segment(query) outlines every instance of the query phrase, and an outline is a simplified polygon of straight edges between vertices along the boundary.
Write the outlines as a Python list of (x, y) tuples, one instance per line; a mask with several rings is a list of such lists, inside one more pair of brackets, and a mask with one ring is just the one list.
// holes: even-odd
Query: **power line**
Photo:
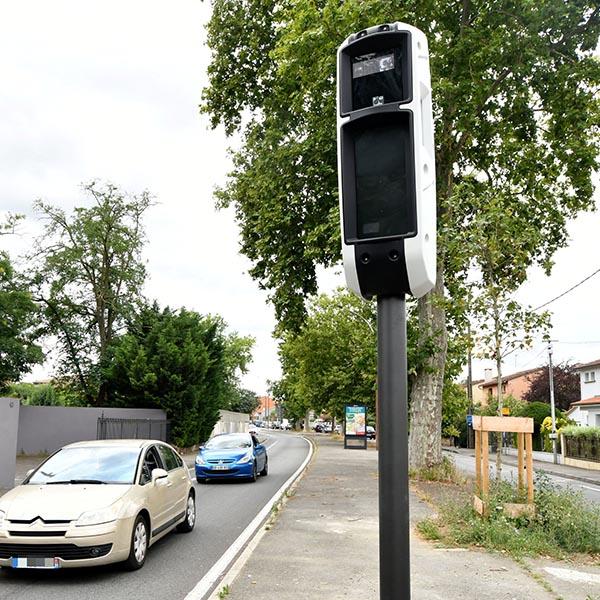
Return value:
[(546, 306), (561, 298), (575, 289), (600, 272), (600, 268), (599, 268), (588, 276), (564, 292), (554, 298), (543, 304), (532, 310), (537, 311)]

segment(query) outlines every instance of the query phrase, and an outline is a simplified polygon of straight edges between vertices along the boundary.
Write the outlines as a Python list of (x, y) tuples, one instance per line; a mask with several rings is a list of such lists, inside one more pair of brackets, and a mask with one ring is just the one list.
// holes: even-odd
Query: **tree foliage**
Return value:
[(38, 342), (41, 333), (39, 309), (35, 303), (27, 286), (16, 274), (6, 253), (0, 251), (0, 391), (6, 390), (8, 383), (18, 381), (22, 375), (30, 371), (32, 366), (43, 362), (44, 354)]
[[(519, 258), (510, 262), (524, 269), (536, 262), (549, 270), (553, 252), (566, 243), (565, 220), (592, 206), (591, 172), (597, 167), (599, 112), (598, 89), (600, 66), (593, 54), (600, 29), (600, 10), (593, 0), (541, 0), (537, 2), (510, 0), (447, 2), (443, 0), (396, 1), (378, 0), (319, 1), (213, 0), (213, 15), (208, 27), (208, 43), (214, 53), (209, 69), (210, 84), (204, 92), (202, 109), (210, 114), (213, 126), (223, 124), (228, 134), (242, 128), (243, 146), (234, 156), (234, 168), (217, 198), (221, 205), (234, 205), (241, 230), (243, 251), (253, 262), (251, 273), (270, 293), (280, 325), (298, 332), (306, 315), (305, 300), (317, 291), (315, 265), (331, 265), (339, 260), (339, 226), (336, 167), (335, 64), (337, 46), (351, 33), (377, 23), (404, 21), (423, 29), (429, 39), (436, 132), (436, 164), (439, 229), (438, 282), (433, 292), (420, 300), (420, 340), (423, 345), (435, 340), (437, 349), (413, 385), (411, 459), (415, 467), (440, 460), (439, 434), (446, 348), (446, 304), (440, 300), (446, 288), (456, 311), (464, 295), (461, 285), (471, 266), (469, 239), (476, 219), (486, 218), (488, 198), (496, 196), (514, 231), (528, 223), (527, 236), (519, 240)], [(497, 264), (497, 277), (512, 277), (515, 271)]]
[[(567, 363), (562, 364), (553, 365), (553, 377), (555, 406), (564, 411), (568, 410), (572, 402), (580, 401), (580, 378), (573, 365)], [(549, 369), (547, 367), (530, 377), (530, 386), (523, 399), (528, 402), (539, 402), (550, 403)]]
[(228, 405), (229, 410), (236, 412), (244, 413), (249, 415), (255, 411), (260, 405), (259, 396), (251, 390), (244, 388), (239, 388), (235, 397), (231, 399)]
[(106, 400), (106, 387), (101, 378), (101, 367), (106, 359), (115, 335), (122, 331), (127, 320), (132, 318), (142, 298), (142, 288), (145, 278), (145, 268), (141, 256), (144, 239), (142, 217), (151, 204), (150, 194), (144, 192), (138, 196), (129, 197), (114, 185), (92, 182), (83, 186), (83, 191), (93, 199), (91, 207), (76, 207), (72, 215), (68, 215), (61, 209), (38, 200), (34, 206), (46, 222), (44, 234), (36, 242), (35, 254), (31, 257), (34, 267), (35, 298), (43, 307), (47, 333), (57, 336), (61, 372), (80, 392), (89, 404), (102, 405)]
[[(108, 365), (104, 371), (113, 406), (157, 408), (164, 409), (171, 424), (172, 439), (180, 446), (191, 446), (208, 438), (219, 416), (219, 409), (228, 407), (230, 398), (230, 382), (236, 380), (236, 371), (247, 364), (246, 348), (252, 342), (225, 332), (225, 324), (220, 317), (205, 316), (183, 309), (176, 311), (166, 308), (162, 310), (156, 304), (144, 308), (126, 333), (115, 342)], [(234, 357), (240, 348), (244, 349), (235, 361)]]

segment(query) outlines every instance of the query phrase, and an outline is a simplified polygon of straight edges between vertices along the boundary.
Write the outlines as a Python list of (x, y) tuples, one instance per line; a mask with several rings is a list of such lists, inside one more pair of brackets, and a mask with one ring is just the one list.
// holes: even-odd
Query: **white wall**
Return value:
[(230, 411), (220, 410), (220, 419), (215, 425), (211, 434), (211, 437), (222, 433), (237, 433), (248, 432), (249, 428), (249, 415), (244, 413), (239, 413)]
[(591, 398), (595, 396), (600, 396), (600, 367), (590, 367), (579, 372), (580, 380), (580, 399), (582, 400)]

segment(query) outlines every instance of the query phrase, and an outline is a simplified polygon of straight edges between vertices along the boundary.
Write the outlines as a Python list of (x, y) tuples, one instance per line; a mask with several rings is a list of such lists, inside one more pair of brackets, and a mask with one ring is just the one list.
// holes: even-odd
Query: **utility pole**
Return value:
[(553, 460), (554, 464), (558, 464), (557, 451), (557, 443), (556, 420), (555, 408), (554, 387), (553, 375), (552, 352), (552, 343), (550, 340), (548, 343), (549, 369), (549, 377), (550, 399), (551, 410), (552, 428), (551, 436), (553, 451)]

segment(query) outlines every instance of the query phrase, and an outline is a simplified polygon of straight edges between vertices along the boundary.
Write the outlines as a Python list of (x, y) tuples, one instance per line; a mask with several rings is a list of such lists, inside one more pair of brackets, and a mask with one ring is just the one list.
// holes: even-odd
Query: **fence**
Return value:
[(141, 419), (109, 418), (99, 417), (97, 421), (97, 439), (155, 439), (164, 441), (168, 441), (169, 437), (169, 423), (167, 420), (153, 419)]
[(600, 462), (600, 437), (582, 436), (570, 437), (564, 436), (565, 449), (565, 457), (572, 458), (595, 462)]

